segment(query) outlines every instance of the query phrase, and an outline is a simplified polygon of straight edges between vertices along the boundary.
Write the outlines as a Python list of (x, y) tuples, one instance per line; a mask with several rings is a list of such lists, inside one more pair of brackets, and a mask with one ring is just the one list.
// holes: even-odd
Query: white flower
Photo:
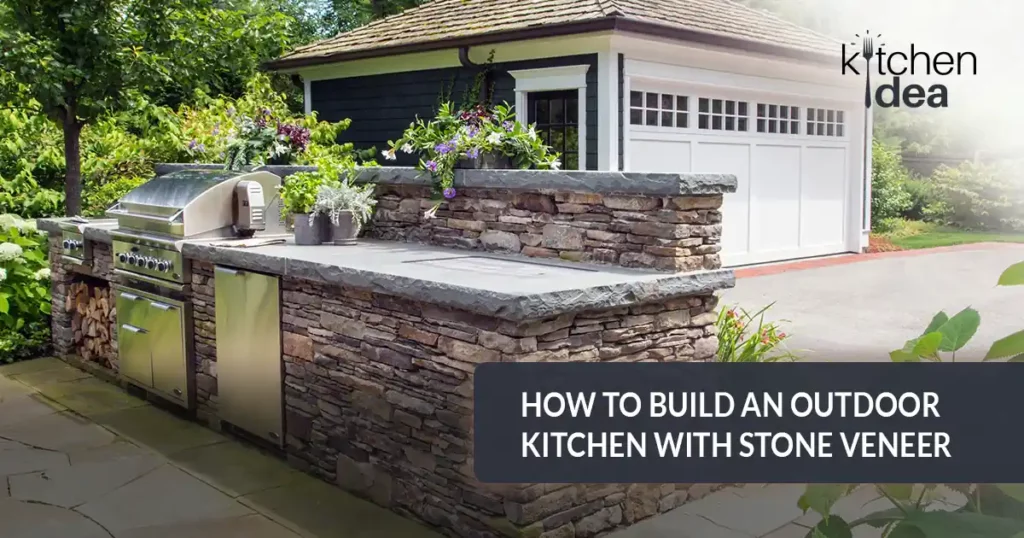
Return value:
[(431, 219), (435, 218), (436, 213), (438, 210), (440, 206), (440, 204), (436, 204), (438, 205), (435, 205), (424, 213), (424, 218), (427, 219)]
[(2, 214), (0, 217), (0, 229), (4, 229), (15, 228), (21, 230), (23, 225), (24, 225), (24, 221), (15, 215), (9, 214)]
[(413, 153), (414, 149), (410, 143), (405, 143), (401, 148), (401, 150), (405, 153), (409, 154)]
[(4, 281), (6, 279), (7, 275), (7, 273), (6, 269), (0, 268), (0, 282)]
[(46, 280), (50, 278), (51, 274), (51, 270), (48, 268), (42, 268), (35, 272), (33, 276), (36, 280)]
[(561, 165), (560, 161), (558, 159), (554, 159), (550, 164), (551, 169), (555, 170), (559, 170)]
[(496, 131), (490, 134), (486, 139), (488, 143), (493, 144), (501, 144), (503, 136), (501, 132)]
[(535, 131), (534, 127), (531, 126), (527, 134), (531, 140), (535, 140), (537, 137), (536, 131)]
[(0, 261), (9, 261), (17, 259), (22, 255), (23, 251), (21, 247), (12, 243), (6, 242), (1, 244), (0, 245)]
[(394, 150), (384, 150), (382, 153), (387, 160), (396, 160), (396, 155)]

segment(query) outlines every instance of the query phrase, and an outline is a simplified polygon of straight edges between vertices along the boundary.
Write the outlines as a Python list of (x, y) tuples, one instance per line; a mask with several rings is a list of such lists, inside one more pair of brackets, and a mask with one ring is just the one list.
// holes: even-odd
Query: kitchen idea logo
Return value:
[[(863, 69), (865, 76), (865, 106), (870, 109), (873, 103), (884, 108), (907, 106), (912, 109), (927, 105), (932, 108), (946, 108), (949, 102), (948, 89), (945, 84), (935, 83), (927, 87), (914, 83), (904, 83), (900, 78), (904, 76), (953, 76), (977, 74), (977, 56), (971, 52), (930, 52), (918, 50), (912, 42), (907, 50), (886, 50), (881, 34), (873, 35), (868, 30), (864, 36), (855, 33), (857, 40), (842, 46), (842, 74), (860, 75)], [(871, 83), (872, 73), (892, 80), (873, 89)], [(860, 65), (861, 57), (865, 62)]]

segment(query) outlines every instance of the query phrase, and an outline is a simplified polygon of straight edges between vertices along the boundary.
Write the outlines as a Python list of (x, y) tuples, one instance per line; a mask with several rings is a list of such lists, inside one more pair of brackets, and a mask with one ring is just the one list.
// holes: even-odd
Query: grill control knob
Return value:
[(127, 255), (127, 264), (130, 265), (135, 265), (137, 256), (133, 253), (131, 253)]
[(146, 265), (147, 268), (151, 270), (156, 268), (157, 264), (157, 260), (154, 258), (147, 258)]
[(62, 244), (64, 249), (71, 249), (71, 244), (70, 240), (64, 240)]
[(165, 272), (169, 269), (170, 265), (166, 260), (160, 260), (157, 264), (157, 269), (161, 272)]
[(143, 256), (139, 256), (136, 261), (136, 265), (141, 268), (146, 266), (146, 261), (148, 258)]
[(81, 241), (76, 240), (72, 240), (70, 241), (71, 245), (71, 249), (78, 249), (82, 248), (83, 245)]
[(118, 256), (118, 260), (122, 263), (127, 263), (128, 261), (128, 255), (125, 253), (120, 253)]

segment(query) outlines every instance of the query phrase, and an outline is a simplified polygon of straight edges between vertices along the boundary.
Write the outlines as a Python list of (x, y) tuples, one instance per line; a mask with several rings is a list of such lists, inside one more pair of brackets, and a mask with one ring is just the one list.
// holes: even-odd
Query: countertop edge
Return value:
[(301, 260), (287, 259), (251, 251), (186, 242), (182, 248), (183, 255), (190, 259), (331, 285), (349, 286), (441, 306), (454, 308), (515, 322), (539, 319), (588, 310), (598, 310), (634, 305), (711, 292), (735, 286), (734, 272), (728, 269), (648, 276), (632, 281), (582, 288), (525, 295), (519, 295), (458, 285)]

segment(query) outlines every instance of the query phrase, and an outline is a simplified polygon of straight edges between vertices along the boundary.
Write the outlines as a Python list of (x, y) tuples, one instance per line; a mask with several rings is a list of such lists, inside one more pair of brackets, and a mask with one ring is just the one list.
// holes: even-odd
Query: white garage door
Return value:
[(723, 263), (731, 266), (824, 255), (848, 251), (846, 244), (849, 201), (849, 183), (852, 154), (848, 111), (840, 105), (737, 93), (723, 93), (659, 85), (645, 86), (638, 81), (630, 88), (627, 133), (627, 169), (633, 171), (714, 173), (734, 174), (738, 180), (738, 192), (726, 195), (723, 208)]

